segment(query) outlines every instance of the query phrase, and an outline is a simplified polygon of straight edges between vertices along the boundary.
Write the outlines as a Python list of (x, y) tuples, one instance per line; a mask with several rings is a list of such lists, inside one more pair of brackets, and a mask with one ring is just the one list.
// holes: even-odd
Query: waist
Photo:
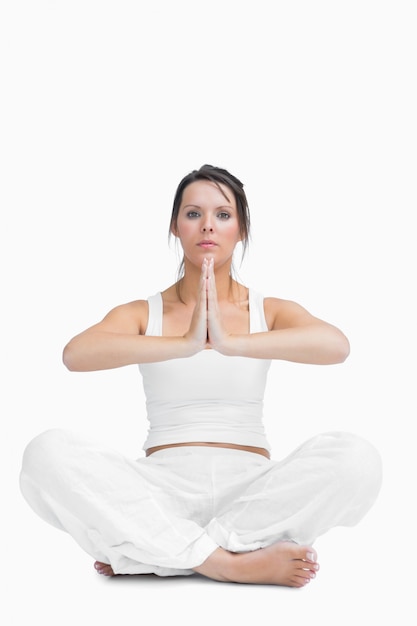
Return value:
[(250, 452), (261, 455), (269, 459), (270, 457), (269, 451), (265, 448), (252, 446), (242, 445), (229, 443), (213, 442), (186, 442), (180, 443), (169, 444), (151, 447), (146, 450), (146, 456), (149, 456), (155, 452), (165, 449), (186, 446), (194, 446), (213, 447), (234, 449), (244, 451)]

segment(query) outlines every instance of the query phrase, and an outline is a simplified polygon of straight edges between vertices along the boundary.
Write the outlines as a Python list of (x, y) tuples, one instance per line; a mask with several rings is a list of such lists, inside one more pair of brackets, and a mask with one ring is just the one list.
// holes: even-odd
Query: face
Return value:
[(210, 181), (203, 180), (190, 183), (184, 190), (176, 227), (172, 233), (180, 239), (184, 254), (185, 261), (201, 267), (204, 257), (213, 258), (217, 267), (231, 261), (234, 249), (240, 238), (240, 233), (238, 216), (234, 194), (226, 185), (220, 185), (221, 191), (216, 184)]

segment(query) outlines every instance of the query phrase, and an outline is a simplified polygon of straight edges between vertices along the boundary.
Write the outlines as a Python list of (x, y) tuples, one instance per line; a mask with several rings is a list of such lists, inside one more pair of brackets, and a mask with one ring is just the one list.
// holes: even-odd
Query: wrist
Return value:
[(184, 352), (183, 357), (189, 357), (193, 356), (205, 348), (205, 344), (197, 340), (189, 338), (186, 334), (181, 338), (182, 348)]
[(242, 339), (245, 336), (238, 335), (234, 335), (230, 334), (225, 336), (222, 341), (222, 342), (217, 345), (212, 346), (214, 349), (225, 356), (243, 356), (242, 352), (243, 348)]

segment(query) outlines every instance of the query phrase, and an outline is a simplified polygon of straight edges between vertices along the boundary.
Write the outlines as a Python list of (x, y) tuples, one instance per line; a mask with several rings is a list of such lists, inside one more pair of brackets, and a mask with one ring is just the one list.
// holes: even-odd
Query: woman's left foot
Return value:
[(97, 561), (93, 564), (97, 572), (102, 575), (107, 576), (115, 576), (114, 572), (111, 566), (108, 564)]

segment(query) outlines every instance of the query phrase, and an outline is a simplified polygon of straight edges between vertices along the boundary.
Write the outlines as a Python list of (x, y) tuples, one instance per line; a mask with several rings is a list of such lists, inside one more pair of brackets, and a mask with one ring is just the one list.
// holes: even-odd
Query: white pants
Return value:
[(381, 485), (381, 461), (378, 453), (367, 441), (348, 433), (330, 432), (310, 439), (281, 462), (271, 461), (259, 454), (231, 449), (194, 446), (165, 449), (134, 461), (115, 451), (102, 448), (69, 431), (53, 429), (45, 432), (31, 441), (25, 450), (21, 475), (22, 493), (35, 512), (51, 524), (70, 533), (80, 546), (95, 559), (110, 564), (115, 573), (131, 574), (152, 573), (162, 576), (193, 574), (192, 568), (201, 564), (219, 546), (234, 552), (251, 551), (285, 539), (309, 545), (320, 535), (336, 525), (350, 526), (356, 524), (374, 503)]

